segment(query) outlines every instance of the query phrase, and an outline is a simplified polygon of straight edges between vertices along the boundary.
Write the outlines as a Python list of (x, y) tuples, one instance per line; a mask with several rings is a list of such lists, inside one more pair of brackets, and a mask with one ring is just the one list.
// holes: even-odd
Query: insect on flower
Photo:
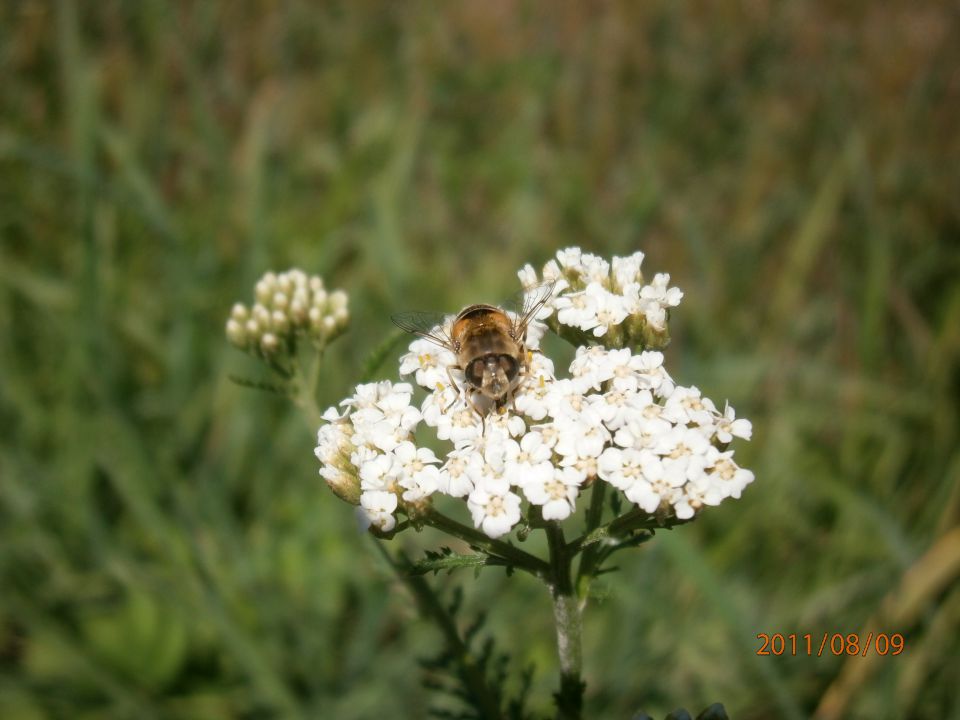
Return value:
[[(458, 393), (462, 392), (451, 371), (458, 370), (463, 373), (466, 401), (482, 419), (491, 408), (503, 408), (508, 402), (513, 404), (515, 394), (526, 375), (529, 365), (529, 356), (526, 344), (527, 326), (552, 295), (556, 282), (549, 282), (530, 289), (523, 294), (519, 312), (510, 314), (502, 308), (485, 304), (470, 305), (459, 312), (450, 324), (442, 313), (407, 312), (393, 315), (391, 319), (400, 329), (426, 339), (452, 352), (457, 362), (447, 368), (447, 376)], [(473, 399), (479, 394), (479, 402)]]

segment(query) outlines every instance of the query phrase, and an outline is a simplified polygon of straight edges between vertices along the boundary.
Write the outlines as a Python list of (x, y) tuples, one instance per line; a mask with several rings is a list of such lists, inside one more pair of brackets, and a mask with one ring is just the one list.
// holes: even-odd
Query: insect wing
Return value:
[(525, 290), (517, 296), (517, 305), (520, 309), (516, 313), (514, 324), (515, 333), (518, 337), (522, 336), (529, 323), (552, 296), (556, 286), (556, 281), (550, 281)]
[(392, 315), (391, 320), (398, 327), (406, 332), (413, 334), (428, 340), (452, 352), (455, 352), (452, 340), (444, 329), (447, 322), (447, 314), (432, 312), (404, 312)]

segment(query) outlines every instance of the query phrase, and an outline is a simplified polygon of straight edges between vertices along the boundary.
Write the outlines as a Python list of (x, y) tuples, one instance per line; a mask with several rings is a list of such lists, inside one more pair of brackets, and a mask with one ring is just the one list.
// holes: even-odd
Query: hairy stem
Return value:
[(558, 720), (581, 720), (585, 684), (581, 678), (582, 660), (581, 637), (582, 629), (580, 605), (573, 586), (571, 568), (573, 554), (568, 553), (562, 530), (557, 522), (548, 522), (545, 528), (550, 552), (551, 584), (557, 639), (558, 654), (561, 674), (559, 691), (555, 695)]

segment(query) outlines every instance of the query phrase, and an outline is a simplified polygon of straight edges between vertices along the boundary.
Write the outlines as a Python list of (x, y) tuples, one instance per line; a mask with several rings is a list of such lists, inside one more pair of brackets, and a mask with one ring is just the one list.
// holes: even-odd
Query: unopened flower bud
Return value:
[(322, 291), (324, 287), (323, 281), (321, 277), (314, 275), (309, 278), (309, 288), (312, 292), (316, 293)]
[(307, 311), (306, 304), (296, 297), (291, 303), (288, 312), (288, 314), (294, 323), (301, 324), (307, 319)]
[(320, 308), (313, 307), (309, 309), (308, 315), (311, 327), (317, 330), (322, 329), (323, 314)]
[(273, 332), (266, 332), (262, 337), (260, 341), (261, 348), (265, 354), (270, 354), (276, 351), (279, 347), (279, 339)]
[(282, 310), (286, 308), (289, 304), (289, 300), (288, 295), (282, 292), (278, 292), (273, 295), (272, 302), (272, 306), (276, 309)]
[(342, 290), (336, 290), (330, 294), (329, 301), (331, 309), (335, 310), (347, 307), (347, 294)]
[(297, 267), (288, 271), (288, 276), (295, 287), (301, 287), (307, 284), (307, 276), (305, 272)]
[(324, 478), (327, 484), (337, 497), (353, 505), (359, 505), (361, 492), (360, 483), (359, 479), (356, 475), (341, 471), (325, 473)]
[(264, 305), (257, 303), (252, 310), (252, 317), (262, 326), (268, 326), (270, 321), (270, 312)]
[(326, 305), (328, 296), (327, 292), (322, 288), (314, 292), (313, 297), (313, 301), (312, 303), (314, 307), (323, 309)]
[(247, 337), (244, 325), (239, 321), (231, 317), (226, 324), (226, 334), (229, 341), (233, 344), (241, 348), (245, 346)]
[(235, 303), (231, 309), (230, 317), (239, 322), (245, 321), (249, 316), (248, 309), (241, 303)]
[(289, 327), (289, 320), (287, 316), (283, 311), (275, 310), (271, 315), (271, 327), (274, 332), (283, 334)]
[(266, 303), (273, 294), (275, 289), (276, 277), (271, 273), (267, 273), (255, 284), (255, 296), (258, 302), (262, 303)]

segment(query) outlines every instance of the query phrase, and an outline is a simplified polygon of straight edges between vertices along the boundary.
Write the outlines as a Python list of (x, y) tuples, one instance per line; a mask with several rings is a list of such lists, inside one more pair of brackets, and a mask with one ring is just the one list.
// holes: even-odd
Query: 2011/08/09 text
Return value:
[(862, 640), (859, 633), (851, 633), (845, 634), (824, 632), (821, 638), (814, 638), (813, 634), (786, 634), (778, 633), (772, 634), (760, 633), (755, 637), (762, 642), (760, 648), (756, 651), (757, 655), (805, 655), (821, 657), (825, 653), (837, 656), (848, 656), (859, 655), (865, 658), (871, 651), (880, 656), (897, 656), (905, 650), (905, 641), (902, 633), (877, 633), (869, 632)]

